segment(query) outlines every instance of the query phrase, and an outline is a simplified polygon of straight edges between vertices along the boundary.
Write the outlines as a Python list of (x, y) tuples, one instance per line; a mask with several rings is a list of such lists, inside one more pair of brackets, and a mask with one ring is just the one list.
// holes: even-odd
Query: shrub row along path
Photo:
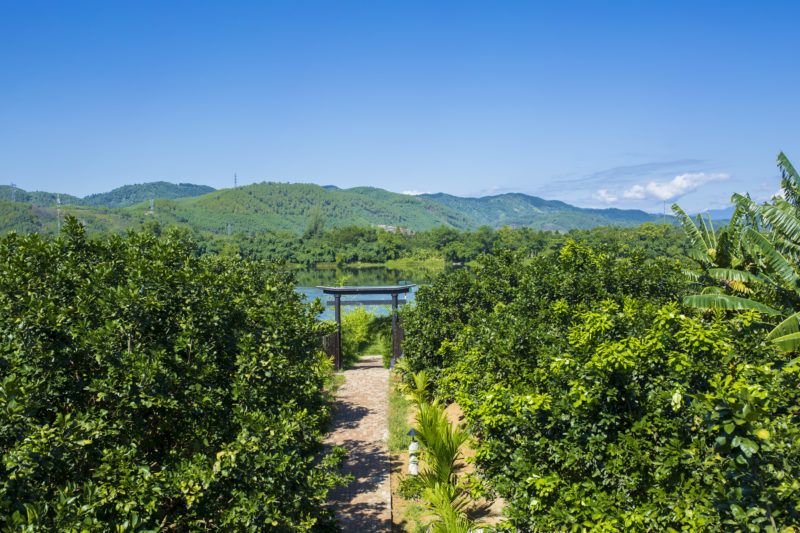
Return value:
[(391, 528), (391, 510), (390, 465), (387, 447), (388, 431), (387, 421), (388, 409), (388, 399), (387, 395), (389, 371), (383, 367), (381, 356), (366, 356), (350, 370), (344, 371), (345, 383), (339, 388), (332, 418), (332, 430), (326, 439), (326, 445), (347, 447), (348, 457), (342, 469), (346, 473), (353, 473), (354, 479), (349, 486), (336, 489), (330, 493), (329, 503), (335, 511), (345, 532), (388, 532)]

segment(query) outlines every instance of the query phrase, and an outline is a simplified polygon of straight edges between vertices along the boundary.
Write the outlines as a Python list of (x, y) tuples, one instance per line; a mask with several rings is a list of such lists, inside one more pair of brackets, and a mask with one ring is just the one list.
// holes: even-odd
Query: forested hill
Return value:
[[(478, 226), (474, 221), (454, 210), (428, 199), (388, 192), (380, 189), (362, 188), (344, 190), (327, 188), (311, 184), (291, 184), (270, 182), (217, 191), (201, 196), (157, 204), (158, 215), (169, 222), (184, 223), (210, 232), (224, 232), (229, 222), (235, 231), (260, 232), (269, 231), (303, 233), (312, 216), (320, 218), (326, 228), (349, 226), (391, 225), (407, 227), (416, 230), (425, 230), (443, 225), (463, 229), (471, 229)], [(141, 204), (126, 211), (148, 209), (148, 204)]]
[(513, 193), (477, 198), (460, 197), (441, 193), (421, 195), (463, 213), (480, 224), (495, 227), (506, 225), (517, 227), (523, 226), (535, 229), (552, 230), (587, 229), (592, 227), (609, 225), (632, 226), (655, 221), (663, 217), (638, 210), (602, 209), (579, 208), (560, 201), (552, 201), (520, 193)]
[(31, 192), (15, 187), (14, 189), (7, 185), (0, 185), (0, 200), (11, 201), (13, 192), (16, 202), (26, 202), (36, 206), (51, 207), (56, 205), (57, 197), (60, 197), (62, 205), (87, 206), (115, 208), (129, 207), (152, 199), (174, 199), (204, 195), (214, 191), (213, 187), (184, 183), (176, 184), (162, 181), (122, 186), (105, 193), (92, 194), (82, 198), (66, 194), (60, 194), (38, 191)]
[[(373, 187), (340, 188), (333, 186), (266, 182), (230, 189), (215, 190), (207, 186), (156, 182), (125, 186), (107, 193), (90, 195), (84, 198), (61, 194), (62, 214), (73, 214), (85, 223), (90, 232), (119, 232), (154, 219), (163, 224), (183, 225), (219, 234), (225, 234), (230, 223), (232, 233), (282, 232), (303, 233), (314, 216), (327, 229), (352, 225), (363, 226), (383, 225), (404, 227), (418, 231), (445, 226), (467, 231), (485, 225), (498, 228), (504, 225), (563, 231), (601, 226), (633, 226), (646, 222), (659, 221), (662, 217), (636, 210), (588, 209), (517, 193), (479, 198), (464, 198), (440, 193), (416, 196), (400, 194)], [(12, 192), (10, 186), (0, 186), (0, 232), (15, 230), (19, 232), (38, 231), (51, 232), (57, 229), (56, 194), (47, 192), (28, 192), (16, 188), (16, 206), (10, 202)], [(155, 200), (154, 214), (150, 213), (150, 199)]]
[(85, 205), (84, 199), (67, 194), (61, 194), (39, 191), (26, 191), (17, 187), (12, 188), (10, 185), (0, 185), (0, 201), (11, 201), (14, 197), (16, 202), (28, 203), (37, 206), (55, 206), (59, 195), (62, 204), (69, 205)]
[(84, 198), (86, 205), (113, 208), (120, 208), (130, 206), (153, 199), (174, 199), (201, 196), (212, 192), (216, 190), (209, 186), (186, 183), (175, 184), (162, 181), (123, 186), (106, 193), (92, 194)]

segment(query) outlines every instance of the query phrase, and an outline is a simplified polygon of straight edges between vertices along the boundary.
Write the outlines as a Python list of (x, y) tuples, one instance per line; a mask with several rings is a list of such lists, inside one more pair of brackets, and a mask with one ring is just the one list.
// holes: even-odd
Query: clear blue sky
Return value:
[(518, 191), (584, 206), (638, 208), (659, 212), (674, 199), (689, 210), (724, 207), (733, 191), (747, 191), (762, 200), (779, 190), (775, 156), (781, 149), (800, 167), (800, 40), (797, 36), (800, 2), (340, 2), (71, 1), (0, 0), (0, 183), (14, 182), (24, 189), (89, 194), (132, 183), (160, 180), (230, 187), (237, 172), (240, 184), (264, 181), (310, 182), (345, 187), (371, 185), (393, 190), (479, 195)]

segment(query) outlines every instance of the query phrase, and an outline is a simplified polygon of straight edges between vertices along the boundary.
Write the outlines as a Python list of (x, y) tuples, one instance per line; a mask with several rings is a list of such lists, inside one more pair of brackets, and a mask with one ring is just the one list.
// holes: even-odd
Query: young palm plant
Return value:
[(448, 483), (437, 483), (432, 487), (426, 488), (423, 492), (423, 497), (430, 514), (436, 518), (430, 523), (428, 531), (432, 533), (469, 533), (474, 531), (476, 524), (466, 516), (465, 510), (468, 502), (462, 489)]
[(460, 448), (469, 438), (467, 431), (449, 422), (443, 408), (435, 404), (421, 403), (417, 413), (415, 429), (423, 449), (423, 456), (426, 466), (419, 475), (420, 480), (425, 486), (432, 488), (437, 484), (455, 484), (455, 465), (461, 455)]

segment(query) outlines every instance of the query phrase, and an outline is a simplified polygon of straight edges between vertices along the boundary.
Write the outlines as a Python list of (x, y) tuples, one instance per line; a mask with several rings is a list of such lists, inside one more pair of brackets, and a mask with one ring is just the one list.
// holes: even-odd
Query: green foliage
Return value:
[(257, 263), (200, 254), (196, 244), (183, 233), (170, 230), (162, 239), (148, 232), (100, 242), (86, 240), (81, 226), (71, 218), (59, 240), (10, 234), (0, 242), (0, 446), (0, 525), (7, 531), (133, 531), (176, 530), (299, 531), (318, 530), (331, 524), (332, 514), (322, 506), (329, 488), (342, 481), (332, 470), (343, 454), (341, 449), (322, 457), (320, 443), (329, 414), (322, 389), (331, 366), (317, 348), (320, 336), (330, 328), (314, 319), (319, 309), (302, 303), (289, 275)]
[(510, 526), (520, 531), (596, 530), (601, 531), (780, 531), (800, 524), (800, 454), (796, 445), (800, 438), (800, 387), (798, 363), (763, 341), (763, 331), (754, 312), (746, 310), (730, 318), (723, 311), (695, 317), (675, 303), (686, 289), (675, 261), (599, 253), (582, 244), (568, 241), (555, 257), (527, 259), (513, 253), (484, 258), (475, 270), (446, 274), (418, 292), (416, 309), (406, 320), (405, 354), (412, 369), (424, 368), (437, 379), (437, 395), (457, 401), (479, 442), (475, 462), (488, 485), (506, 499)]
[(364, 349), (371, 344), (370, 325), (375, 318), (374, 313), (361, 306), (349, 307), (344, 308), (348, 310), (342, 314), (341, 321), (341, 325), (342, 335), (341, 339), (342, 361), (344, 367), (350, 366), (357, 361), (362, 354)]
[[(782, 350), (791, 351), (800, 348), (800, 337), (797, 333), (797, 318), (800, 311), (800, 231), (798, 178), (795, 170), (784, 154), (780, 153), (777, 160), (783, 176), (781, 186), (788, 201), (775, 196), (770, 203), (759, 206), (747, 196), (734, 194), (731, 201), (738, 205), (729, 226), (730, 230), (723, 229), (718, 237), (703, 226), (703, 235), (676, 204), (673, 209), (681, 218), (684, 229), (692, 244), (692, 256), (698, 263), (700, 272), (693, 272), (688, 275), (702, 287), (702, 294), (687, 296), (685, 303), (699, 308), (737, 310), (755, 310), (768, 315), (782, 318), (782, 322), (773, 329), (767, 338)], [(707, 254), (702, 253), (705, 247), (709, 248)]]
[(423, 448), (423, 457), (425, 466), (416, 478), (426, 487), (433, 488), (438, 484), (446, 484), (455, 485), (455, 474), (454, 469), (456, 462), (461, 456), (460, 448), (467, 440), (470, 435), (463, 429), (451, 424), (448, 420), (443, 407), (435, 403), (422, 402), (417, 404), (417, 410), (414, 429)]
[(18, 202), (13, 202), (0, 200), (0, 235), (13, 231), (24, 233), (37, 232), (40, 228), (38, 219), (31, 205)]

